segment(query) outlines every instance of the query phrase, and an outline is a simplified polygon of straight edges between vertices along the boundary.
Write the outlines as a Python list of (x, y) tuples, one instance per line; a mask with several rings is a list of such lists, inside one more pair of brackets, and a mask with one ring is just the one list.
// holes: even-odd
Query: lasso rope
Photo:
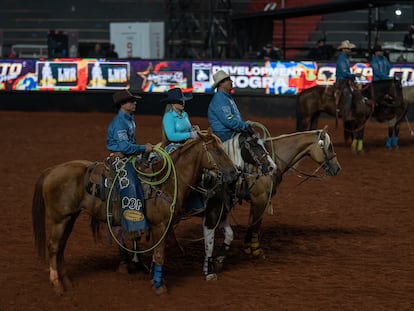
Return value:
[(109, 190), (106, 207), (107, 221), (108, 228), (110, 233), (112, 237), (120, 247), (127, 251), (131, 253), (137, 254), (141, 254), (149, 252), (155, 249), (164, 239), (172, 222), (177, 195), (177, 177), (175, 167), (173, 162), (171, 158), (167, 152), (160, 147), (154, 147), (153, 151), (161, 155), (164, 161), (162, 169), (156, 172), (152, 173), (147, 173), (139, 171), (135, 166), (136, 160), (136, 156), (132, 156), (128, 158), (124, 165), (125, 166), (128, 162), (133, 161), (134, 168), (135, 168), (138, 174), (144, 175), (147, 177), (154, 177), (161, 173), (161, 172), (167, 165), (167, 173), (158, 181), (151, 182), (147, 180), (140, 178), (143, 182), (152, 185), (158, 185), (164, 183), (170, 176), (172, 171), (174, 180), (174, 193), (171, 205), (170, 206), (170, 215), (167, 226), (159, 240), (152, 246), (144, 250), (138, 250), (130, 249), (123, 245), (117, 238), (114, 233), (112, 229), (110, 218), (110, 203), (113, 189), (119, 176), (120, 169), (118, 171), (111, 186)]

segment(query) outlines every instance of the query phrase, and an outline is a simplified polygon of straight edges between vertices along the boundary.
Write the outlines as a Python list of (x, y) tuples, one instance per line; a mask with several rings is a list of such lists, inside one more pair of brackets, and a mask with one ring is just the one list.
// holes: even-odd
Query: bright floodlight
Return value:
[(400, 16), (402, 13), (403, 12), (399, 9), (396, 9), (395, 11), (395, 15)]

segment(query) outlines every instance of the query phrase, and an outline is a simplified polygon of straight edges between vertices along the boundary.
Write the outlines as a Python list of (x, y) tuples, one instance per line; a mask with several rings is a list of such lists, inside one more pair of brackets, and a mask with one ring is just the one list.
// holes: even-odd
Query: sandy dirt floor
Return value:
[[(401, 126), (400, 149), (389, 151), (384, 147), (387, 130), (385, 125), (372, 122), (367, 125), (364, 155), (355, 155), (344, 145), (342, 130), (335, 130), (334, 119), (323, 119), (320, 125), (328, 124), (342, 170), (339, 176), (312, 180), (299, 184), (303, 180), (295, 173), (286, 173), (277, 194), (273, 199), (275, 214), (265, 216), (262, 233), (262, 244), (267, 258), (255, 261), (243, 255), (240, 250), (246, 229), (248, 213), (248, 205), (237, 205), (230, 219), (235, 231), (235, 238), (227, 264), (216, 282), (206, 282), (202, 274), (203, 249), (201, 221), (198, 217), (183, 221), (176, 228), (178, 237), (185, 251), (185, 256), (175, 247), (168, 247), (165, 272), (169, 294), (159, 297), (153, 293), (147, 276), (134, 274), (124, 275), (115, 271), (117, 264), (117, 246), (108, 244), (105, 238), (95, 244), (89, 226), (89, 216), (81, 214), (67, 245), (65, 257), (74, 288), (60, 297), (55, 295), (49, 283), (48, 264), (39, 260), (34, 249), (31, 220), (31, 203), (34, 185), (42, 170), (55, 164), (75, 159), (102, 161), (107, 154), (105, 147), (106, 130), (113, 114), (103, 113), (14, 112), (0, 112), (0, 145), (1, 155), (0, 172), (1, 214), (0, 221), (0, 311), (29, 310), (264, 310), (414, 310), (414, 192), (411, 184), (414, 179), (414, 140), (406, 123)], [(138, 141), (157, 143), (161, 136), (161, 116), (138, 116), (136, 117)], [(294, 132), (295, 119), (254, 119), (265, 125), (273, 136)], [(311, 172), (316, 166), (310, 161), (304, 161), (299, 168), (305, 172)], [(205, 118), (192, 118), (192, 122), (206, 129), (208, 123)], [(218, 245), (222, 235), (218, 234)]]

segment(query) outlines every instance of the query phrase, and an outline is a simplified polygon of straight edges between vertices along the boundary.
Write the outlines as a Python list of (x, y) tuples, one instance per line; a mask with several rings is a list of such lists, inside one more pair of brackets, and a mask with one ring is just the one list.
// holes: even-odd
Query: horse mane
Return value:
[(289, 133), (287, 134), (282, 134), (278, 136), (270, 137), (266, 138), (265, 141), (270, 141), (277, 140), (289, 137), (302, 135), (306, 133), (310, 133), (309, 134), (313, 133), (315, 134), (321, 131), (321, 129), (316, 129), (318, 130), (312, 130), (300, 132)]

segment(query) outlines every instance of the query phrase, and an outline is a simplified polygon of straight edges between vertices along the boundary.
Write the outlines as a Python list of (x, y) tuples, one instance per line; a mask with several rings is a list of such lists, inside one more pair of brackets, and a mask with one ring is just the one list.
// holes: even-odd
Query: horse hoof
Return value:
[(258, 249), (254, 249), (252, 252), (252, 256), (255, 258), (260, 259), (265, 259), (265, 257), (263, 249), (259, 248)]
[(57, 286), (56, 284), (53, 286), (55, 294), (58, 296), (62, 296), (64, 294), (65, 290), (63, 286), (61, 285), (63, 284), (58, 284)]
[(68, 277), (63, 277), (62, 280), (64, 289), (67, 290), (69, 290), (73, 288), (73, 287), (72, 283)]
[(154, 286), (152, 287), (155, 293), (155, 294), (160, 295), (165, 294), (169, 291), (167, 291), (167, 287), (164, 285), (159, 286), (161, 287), (155, 288)]
[(219, 272), (223, 270), (224, 263), (223, 261), (219, 261), (217, 259), (214, 263), (214, 265), (215, 271)]
[(129, 269), (128, 265), (129, 266), (127, 262), (123, 261), (121, 261), (117, 269), (117, 272), (121, 274), (129, 274)]
[(215, 273), (211, 274), (209, 274), (205, 276), (206, 281), (214, 281), (218, 279), (217, 274)]

